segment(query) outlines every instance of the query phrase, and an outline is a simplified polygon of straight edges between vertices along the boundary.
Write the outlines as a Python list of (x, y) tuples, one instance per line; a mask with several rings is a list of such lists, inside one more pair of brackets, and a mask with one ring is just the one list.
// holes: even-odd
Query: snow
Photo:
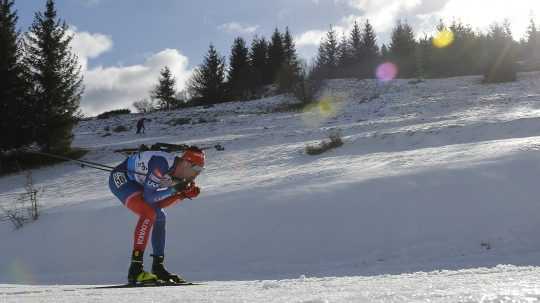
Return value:
[(296, 279), (259, 281), (221, 281), (206, 282), (202, 285), (171, 287), (127, 289), (97, 289), (91, 285), (34, 286), (22, 285), (0, 285), (0, 302), (116, 302), (120, 303), (147, 302), (288, 302), (311, 303), (342, 302), (537, 302), (540, 298), (539, 278), (540, 270), (535, 267), (501, 266), (489, 269), (483, 268), (454, 271), (421, 272), (412, 274), (389, 275), (370, 277), (340, 277), (311, 278), (301, 277)]
[[(199, 178), (202, 196), (167, 210), (167, 266), (189, 279), (205, 284), (187, 287), (116, 290), (87, 289), (93, 285), (125, 282), (136, 218), (108, 191), (107, 173), (66, 163), (31, 171), (36, 182), (44, 190), (40, 197), (41, 219), (15, 232), (7, 222), (0, 224), (1, 250), (0, 271), (0, 302), (321, 302), (503, 302), (540, 300), (539, 276), (540, 254), (540, 211), (538, 178), (540, 169), (540, 73), (522, 73), (514, 84), (481, 85), (480, 77), (462, 77), (414, 83), (404, 79), (386, 83), (342, 79), (327, 81), (320, 106), (307, 113), (280, 110), (292, 100), (287, 95), (246, 102), (239, 102), (146, 115), (146, 135), (135, 135), (134, 126), (140, 115), (127, 115), (104, 120), (82, 121), (75, 131), (74, 146), (91, 149), (84, 159), (113, 166), (124, 160), (115, 149), (159, 142), (211, 145), (221, 142), (226, 151), (209, 150), (207, 168)], [(305, 155), (304, 148), (325, 138), (335, 128), (341, 131), (345, 145), (318, 156)], [(24, 174), (14, 174), (0, 178), (0, 195), (23, 192)], [(105, 134), (119, 124), (131, 128), (128, 132)], [(193, 124), (173, 125), (177, 118), (191, 118)]]

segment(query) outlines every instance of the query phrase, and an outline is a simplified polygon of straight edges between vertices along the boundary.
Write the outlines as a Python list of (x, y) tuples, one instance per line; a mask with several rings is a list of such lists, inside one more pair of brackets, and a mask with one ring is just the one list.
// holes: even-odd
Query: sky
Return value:
[[(73, 50), (78, 54), (83, 70), (85, 90), (81, 104), (82, 112), (89, 117), (107, 110), (131, 107), (133, 102), (149, 97), (149, 92), (157, 83), (160, 71), (165, 65), (170, 68), (177, 81), (177, 90), (182, 90), (193, 69), (201, 63), (210, 43), (214, 44), (222, 56), (228, 57), (232, 42), (236, 36), (244, 37), (249, 43), (254, 36), (270, 37), (276, 27), (283, 31), (287, 25), (295, 38), (299, 55), (309, 63), (316, 53), (318, 44), (331, 25), (339, 32), (348, 33), (354, 21), (364, 22), (367, 18), (374, 25), (380, 43), (387, 42), (392, 28), (399, 19), (406, 19), (419, 35), (433, 32), (434, 26), (441, 18), (448, 21), (459, 19), (479, 30), (485, 29), (494, 22), (511, 21), (516, 39), (523, 37), (530, 17), (540, 14), (540, 0), (513, 0), (510, 6), (506, 0), (275, 0), (271, 1), (249, 0), (222, 1), (214, 0), (187, 1), (183, 0), (56, 0), (56, 5), (59, 17), (66, 21), (74, 35)], [(20, 29), (24, 32), (31, 25), (35, 12), (44, 10), (45, 0), (15, 0), (15, 8), (18, 12)]]

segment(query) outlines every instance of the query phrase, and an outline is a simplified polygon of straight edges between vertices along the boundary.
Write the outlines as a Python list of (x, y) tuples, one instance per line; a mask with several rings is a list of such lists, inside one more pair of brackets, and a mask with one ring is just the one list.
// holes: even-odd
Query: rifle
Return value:
[(220, 144), (211, 145), (205, 146), (192, 146), (185, 144), (181, 144), (159, 143), (159, 142), (154, 144), (149, 147), (145, 144), (141, 144), (138, 148), (127, 148), (114, 150), (114, 152), (124, 154), (122, 155), (129, 156), (135, 153), (147, 151), (152, 151), (175, 152), (180, 152), (188, 149), (191, 147), (196, 147), (202, 150), (213, 149), (218, 151), (222, 151), (226, 149)]

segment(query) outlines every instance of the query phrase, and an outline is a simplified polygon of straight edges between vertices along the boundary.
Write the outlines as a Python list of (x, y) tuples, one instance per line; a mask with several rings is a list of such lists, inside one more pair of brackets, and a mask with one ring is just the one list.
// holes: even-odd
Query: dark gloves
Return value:
[(189, 187), (192, 182), (189, 182), (184, 179), (182, 180), (174, 180), (177, 182), (172, 187), (175, 191), (175, 192), (179, 193), (184, 191)]
[(173, 186), (174, 190), (180, 195), (186, 198), (192, 199), (193, 198), (197, 197), (200, 193), (200, 189), (192, 180), (191, 182), (181, 181)]
[(200, 188), (193, 183), (191, 183), (192, 185), (190, 186), (185, 190), (181, 193), (184, 197), (191, 199), (197, 197), (200, 193)]

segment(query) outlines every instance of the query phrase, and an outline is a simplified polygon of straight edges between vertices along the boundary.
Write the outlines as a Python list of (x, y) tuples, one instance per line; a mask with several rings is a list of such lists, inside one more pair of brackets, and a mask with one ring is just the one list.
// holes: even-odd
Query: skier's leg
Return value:
[(156, 209), (156, 218), (153, 229), (152, 234), (152, 240), (153, 254), (161, 256), (164, 255), (165, 242), (166, 236), (166, 212), (162, 209)]
[(152, 233), (152, 238), (153, 254), (152, 273), (156, 275), (160, 280), (171, 282), (182, 283), (187, 281), (177, 274), (170, 273), (164, 266), (164, 254), (166, 230), (165, 228), (166, 224), (166, 214), (164, 210), (160, 208), (156, 208), (156, 219)]
[(156, 211), (149, 204), (144, 201), (142, 191), (133, 193), (127, 200), (125, 206), (129, 209), (135, 213), (139, 215), (139, 219), (135, 229), (134, 238), (134, 250), (144, 251), (146, 247), (150, 233), (156, 219)]
[(144, 271), (143, 266), (144, 251), (146, 247), (151, 230), (156, 218), (156, 212), (149, 204), (144, 201), (142, 191), (140, 191), (132, 194), (127, 200), (125, 204), (126, 207), (135, 213), (139, 215), (139, 219), (135, 229), (134, 235), (133, 250), (130, 268), (128, 274), (128, 281), (131, 283), (138, 283), (152, 282), (158, 279), (156, 275)]

